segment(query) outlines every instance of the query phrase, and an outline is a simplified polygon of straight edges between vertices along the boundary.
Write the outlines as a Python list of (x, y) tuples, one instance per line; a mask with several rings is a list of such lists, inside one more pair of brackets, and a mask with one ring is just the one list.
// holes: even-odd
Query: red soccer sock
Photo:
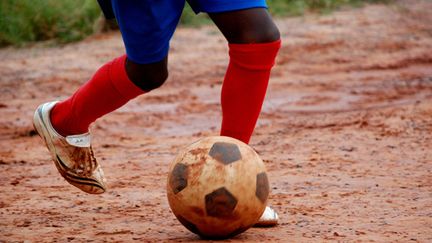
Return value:
[(129, 80), (125, 68), (126, 54), (106, 64), (99, 69), (90, 80), (78, 89), (72, 96), (65, 100), (56, 104), (51, 112), (51, 121), (57, 132), (64, 136), (86, 133), (90, 124), (100, 117), (121, 107), (129, 101), (144, 92)]
[(248, 143), (255, 127), (264, 99), (268, 84), (271, 69), (274, 64), (274, 61), (281, 44), (280, 40), (269, 43), (243, 44), (229, 44), (229, 49), (230, 61), (222, 87), (221, 100), (223, 117), (222, 122), (221, 135), (235, 138)]

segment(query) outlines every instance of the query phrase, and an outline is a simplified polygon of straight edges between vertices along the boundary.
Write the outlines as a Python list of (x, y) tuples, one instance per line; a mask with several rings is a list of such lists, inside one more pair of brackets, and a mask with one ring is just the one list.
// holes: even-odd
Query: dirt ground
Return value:
[[(327, 16), (308, 15), (304, 17), (277, 20), (283, 39), (283, 46), (274, 69), (263, 111), (251, 143), (265, 161), (269, 174), (272, 190), (269, 202), (280, 214), (280, 224), (274, 228), (253, 228), (228, 241), (259, 242), (320, 242), (325, 241), (432, 242), (432, 26), (432, 1), (406, 0), (388, 6), (377, 5), (339, 11)], [(173, 40), (170, 57), (170, 78), (162, 88), (134, 100), (119, 110), (100, 119), (92, 127), (94, 151), (104, 169), (109, 189), (104, 195), (88, 195), (71, 186), (58, 174), (40, 138), (36, 136), (31, 124), (33, 111), (41, 102), (66, 98), (92, 75), (100, 65), (123, 53), (123, 47), (119, 33), (98, 35), (81, 42), (60, 47), (36, 47), (18, 50), (9, 48), (0, 50), (0, 242), (27, 241), (41, 242), (122, 241), (136, 240), (141, 242), (174, 241), (188, 242), (201, 240), (181, 225), (170, 211), (166, 197), (165, 187), (168, 165), (180, 148), (202, 137), (218, 134), (221, 116), (219, 101), (222, 78), (228, 61), (225, 41), (213, 26), (197, 29), (178, 29)]]

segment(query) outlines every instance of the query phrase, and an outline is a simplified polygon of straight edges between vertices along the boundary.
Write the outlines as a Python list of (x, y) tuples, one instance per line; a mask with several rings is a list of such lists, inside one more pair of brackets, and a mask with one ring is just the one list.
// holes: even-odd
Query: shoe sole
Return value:
[(43, 119), (42, 110), (44, 105), (39, 106), (34, 114), (33, 121), (33, 127), (37, 132), (39, 136), (43, 139), (51, 154), (55, 165), (59, 173), (65, 178), (67, 182), (85, 192), (93, 194), (99, 194), (104, 193), (106, 189), (96, 180), (91, 178), (81, 177), (74, 174), (68, 171), (69, 169), (65, 164), (55, 152), (55, 147), (52, 142), (50, 138), (44, 134), (49, 134), (47, 127)]

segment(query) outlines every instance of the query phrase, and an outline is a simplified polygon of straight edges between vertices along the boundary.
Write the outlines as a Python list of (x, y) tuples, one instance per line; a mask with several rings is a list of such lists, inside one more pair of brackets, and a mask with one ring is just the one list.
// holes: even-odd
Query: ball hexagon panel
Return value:
[(237, 199), (224, 187), (222, 187), (210, 193), (205, 196), (205, 204), (207, 215), (209, 216), (221, 218), (230, 216), (234, 210), (237, 204)]
[(256, 181), (256, 192), (255, 194), (259, 200), (263, 203), (266, 201), (269, 194), (269, 184), (267, 176), (265, 172), (264, 172), (257, 174)]
[(242, 159), (241, 153), (237, 145), (232, 143), (222, 142), (217, 142), (215, 143), (214, 143), (209, 152), (209, 155), (216, 160), (226, 165), (237, 161)]
[(183, 190), (187, 185), (188, 168), (187, 165), (181, 163), (177, 163), (173, 169), (169, 179), (169, 184), (174, 194), (176, 194)]

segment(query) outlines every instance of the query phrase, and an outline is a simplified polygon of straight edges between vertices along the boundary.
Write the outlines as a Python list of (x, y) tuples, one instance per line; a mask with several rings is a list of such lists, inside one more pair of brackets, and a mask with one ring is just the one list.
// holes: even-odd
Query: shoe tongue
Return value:
[(86, 134), (75, 135), (71, 135), (66, 137), (66, 140), (70, 145), (78, 147), (90, 147), (91, 137), (90, 138), (90, 133), (84, 133)]

